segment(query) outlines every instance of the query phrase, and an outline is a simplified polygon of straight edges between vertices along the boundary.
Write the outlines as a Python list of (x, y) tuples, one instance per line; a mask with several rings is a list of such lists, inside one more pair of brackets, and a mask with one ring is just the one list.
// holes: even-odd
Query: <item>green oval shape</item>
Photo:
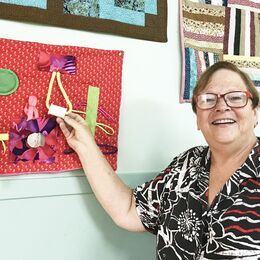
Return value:
[(12, 70), (6, 69), (0, 69), (0, 95), (9, 95), (16, 91), (17, 88), (19, 84), (19, 81), (17, 76)]

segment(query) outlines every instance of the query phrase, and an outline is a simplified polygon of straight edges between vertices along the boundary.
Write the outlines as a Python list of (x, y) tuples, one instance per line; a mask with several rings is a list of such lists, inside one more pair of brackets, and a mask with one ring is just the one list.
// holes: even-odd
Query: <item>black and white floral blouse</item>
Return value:
[(210, 151), (208, 147), (201, 146), (195, 147), (183, 153), (174, 159), (170, 165), (159, 175), (149, 182), (137, 187), (134, 191), (138, 213), (143, 224), (147, 230), (157, 235), (157, 259), (177, 260), (194, 259), (240, 259), (255, 260), (260, 259), (260, 163), (260, 146), (258, 143), (253, 149), (244, 164), (231, 176), (215, 199), (208, 208), (208, 191), (210, 160)]

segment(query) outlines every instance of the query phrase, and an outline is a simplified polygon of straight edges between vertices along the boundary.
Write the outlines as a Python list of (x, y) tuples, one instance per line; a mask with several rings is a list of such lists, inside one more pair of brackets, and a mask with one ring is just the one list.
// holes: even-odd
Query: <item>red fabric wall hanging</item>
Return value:
[[(115, 130), (115, 135), (108, 135), (99, 128), (96, 128), (95, 135), (95, 139), (100, 146), (112, 167), (117, 169), (117, 152), (108, 152), (111, 147), (117, 148), (118, 142), (119, 112), (120, 107), (123, 52), (115, 50), (102, 50), (82, 47), (53, 45), (4, 39), (0, 39), (0, 68), (11, 70), (18, 76), (19, 84), (18, 88), (10, 95), (0, 95), (0, 133), (8, 133), (10, 139), (10, 131), (13, 139), (16, 134), (16, 130), (22, 123), (25, 116), (24, 108), (28, 105), (28, 98), (31, 96), (37, 96), (37, 109), (40, 119), (29, 122), (44, 127), (44, 118), (51, 120), (45, 105), (46, 97), (51, 76), (51, 72), (40, 71), (37, 67), (40, 52), (43, 51), (50, 54), (59, 55), (71, 55), (76, 57), (76, 74), (61, 74), (62, 83), (74, 108), (85, 112), (89, 86), (94, 86), (100, 88), (99, 103), (100, 111), (104, 109), (105, 113), (98, 112), (97, 121), (110, 126)], [(58, 127), (54, 132), (49, 133), (49, 137), (57, 138), (57, 142), (55, 146), (55, 151), (52, 160), (15, 160), (10, 150), (15, 148), (10, 146), (10, 140), (4, 142), (8, 148), (5, 154), (3, 147), (0, 142), (0, 175), (11, 175), (29, 173), (38, 173), (42, 172), (49, 173), (61, 172), (81, 168), (80, 163), (75, 153), (65, 153), (69, 148)], [(55, 81), (50, 101), (56, 105), (66, 107), (66, 103)], [(34, 147), (28, 153), (35, 153)], [(108, 119), (107, 112), (113, 119)]]

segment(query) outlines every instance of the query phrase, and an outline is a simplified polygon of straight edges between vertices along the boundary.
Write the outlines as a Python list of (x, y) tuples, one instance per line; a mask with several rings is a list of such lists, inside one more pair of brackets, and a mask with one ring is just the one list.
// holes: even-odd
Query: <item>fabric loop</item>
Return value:
[(7, 148), (5, 142), (3, 141), (8, 141), (9, 139), (9, 134), (7, 133), (3, 133), (1, 134), (0, 135), (0, 140), (2, 144), (4, 153), (6, 153)]
[(49, 110), (50, 106), (50, 99), (54, 82), (55, 78), (57, 78), (57, 82), (60, 90), (64, 98), (65, 99), (68, 106), (68, 108), (66, 114), (68, 114), (72, 112), (72, 104), (68, 97), (68, 96), (63, 86), (61, 80), (60, 73), (61, 72), (53, 71), (49, 84), (49, 86), (46, 99), (46, 106)]
[(105, 124), (101, 123), (96, 123), (97, 128), (98, 127), (107, 134), (110, 135), (114, 135), (115, 132), (113, 128)]

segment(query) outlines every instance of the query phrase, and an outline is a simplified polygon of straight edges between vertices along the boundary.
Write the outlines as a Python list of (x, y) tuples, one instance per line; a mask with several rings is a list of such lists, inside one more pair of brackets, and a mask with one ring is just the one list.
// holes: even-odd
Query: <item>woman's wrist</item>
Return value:
[(83, 141), (85, 142), (80, 143), (78, 147), (77, 146), (76, 151), (79, 157), (84, 157), (90, 153), (91, 153), (95, 152), (94, 153), (98, 150), (99, 150), (99, 149), (93, 137), (89, 138), (86, 138), (88, 139)]

